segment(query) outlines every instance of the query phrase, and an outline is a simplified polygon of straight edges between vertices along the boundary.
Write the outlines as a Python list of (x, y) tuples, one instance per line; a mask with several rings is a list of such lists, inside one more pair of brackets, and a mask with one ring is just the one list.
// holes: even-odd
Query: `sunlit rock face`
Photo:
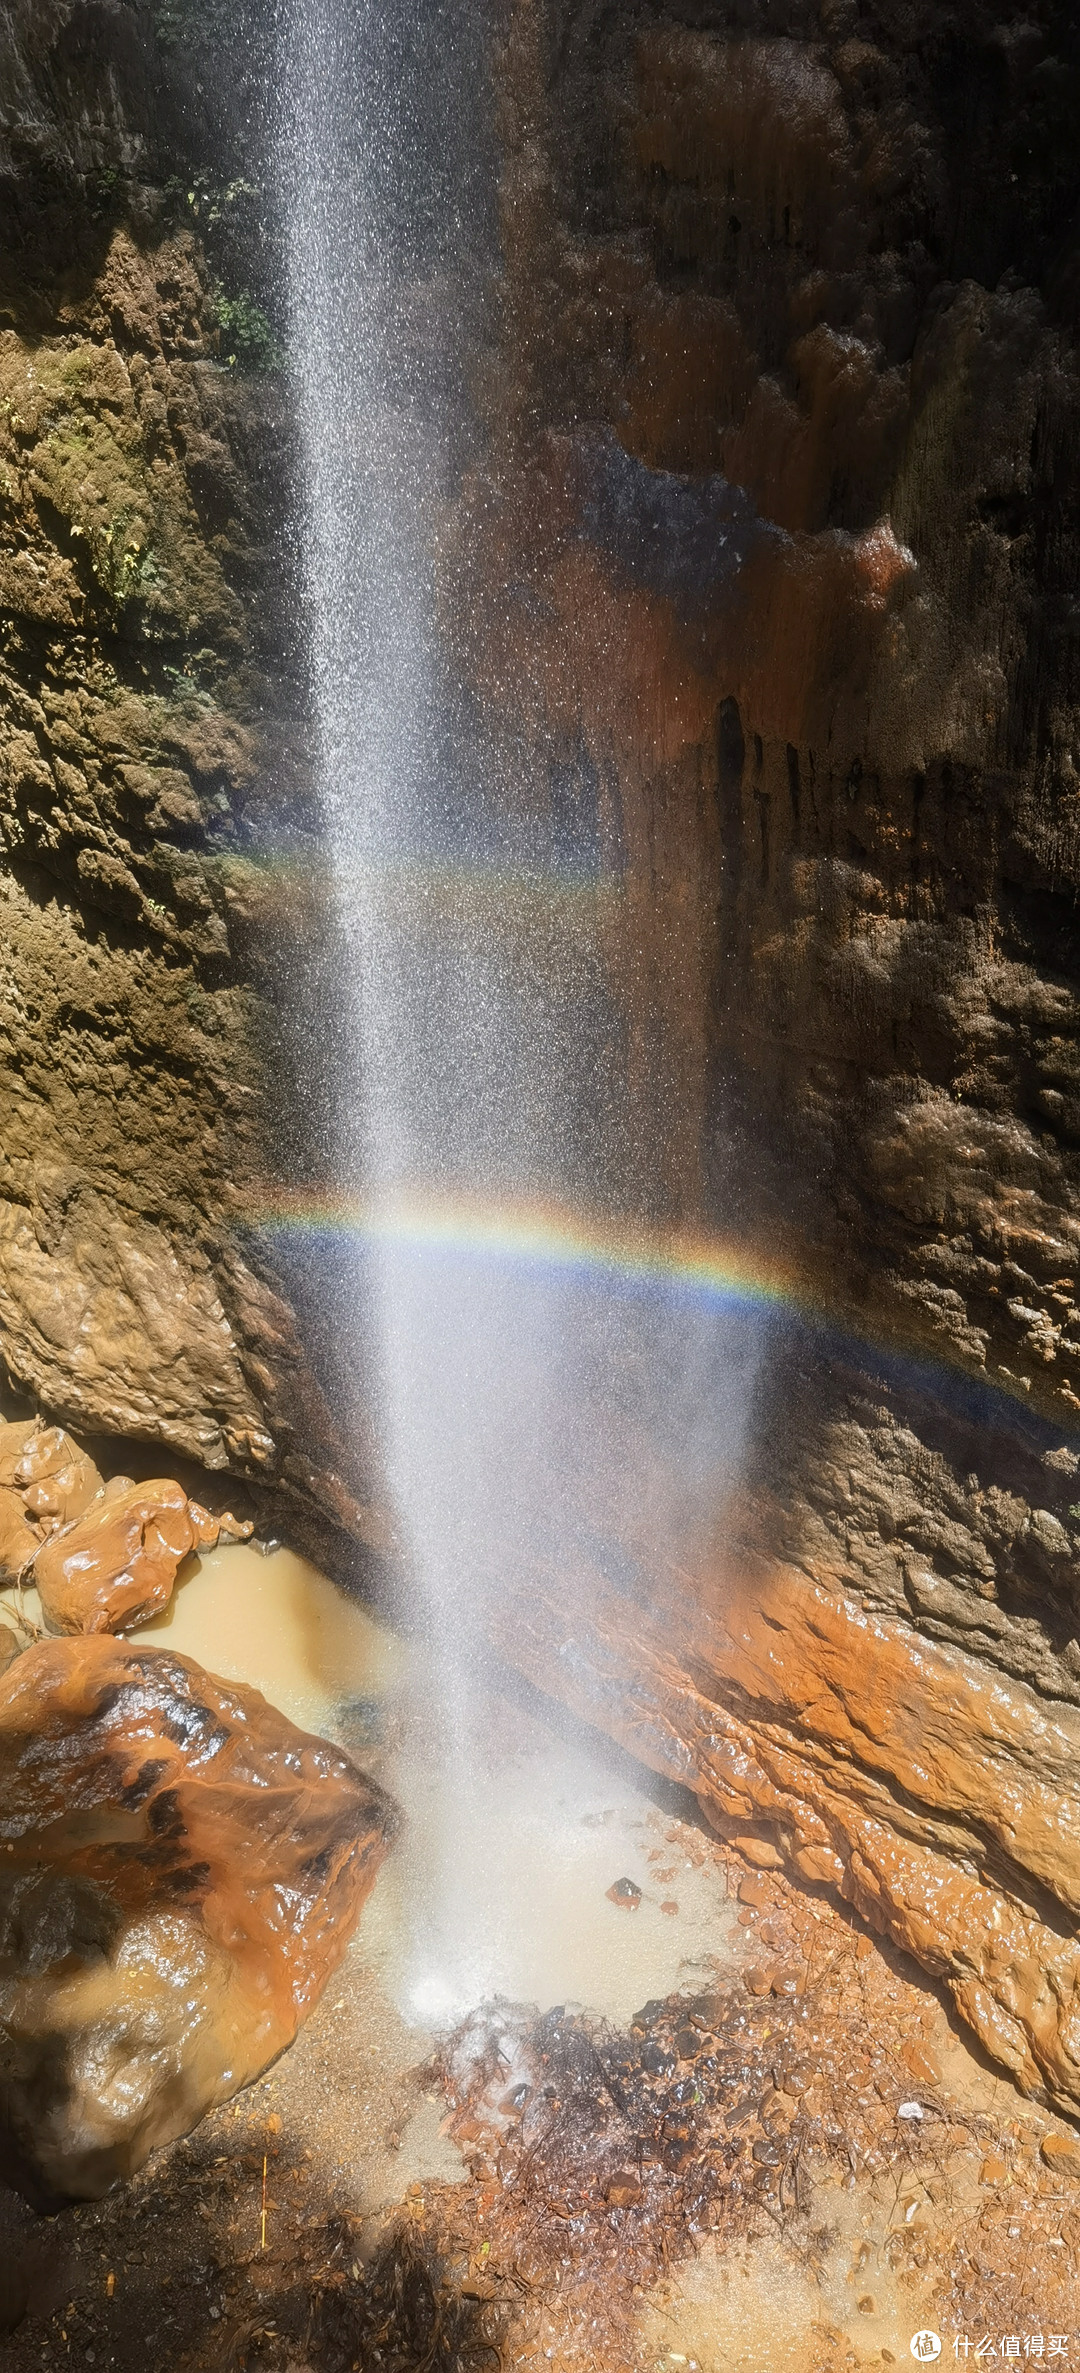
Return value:
[[(183, 88), (162, 9), (71, 0), (15, 0), (0, 25), (0, 709), (0, 1333), (7, 1372), (36, 1404), (86, 1430), (161, 1444), (202, 1467), (239, 1475), (362, 1532), (368, 1475), (359, 1429), (338, 1434), (289, 1304), (243, 1223), (303, 1158), (305, 1122), (324, 1094), (303, 1041), (332, 952), (290, 867), (311, 879), (315, 829), (304, 753), (303, 690), (290, 654), (290, 432), (278, 373), (230, 362), (219, 293), (250, 295), (253, 188), (243, 181), (242, 122), (257, 65), (244, 10), (229, 17), (238, 52), (232, 72)], [(226, 242), (211, 264), (201, 237), (211, 210)]]
[(616, 1736), (644, 1761), (695, 1789), (707, 1817), (751, 1856), (833, 1889), (947, 1987), (961, 2015), (1024, 2088), (1074, 2110), (1080, 2098), (1078, 1787), (1079, 1716), (988, 1670), (977, 1658), (936, 1646), (863, 1607), (838, 1576), (816, 1582), (800, 1569), (743, 1556), (687, 1577), (657, 1572), (645, 1603), (630, 1603), (593, 1575), (586, 1589), (536, 1591), (514, 1621), (498, 1625), (510, 1653), (537, 1683)]
[(190, 1661), (100, 1637), (44, 1643), (17, 1658), (0, 1683), (0, 2105), (5, 2175), (42, 2201), (97, 2196), (255, 2075), (290, 2042), (340, 1959), (393, 1827), (392, 1807), (338, 1749), (301, 1733), (253, 1690), (216, 1683)]

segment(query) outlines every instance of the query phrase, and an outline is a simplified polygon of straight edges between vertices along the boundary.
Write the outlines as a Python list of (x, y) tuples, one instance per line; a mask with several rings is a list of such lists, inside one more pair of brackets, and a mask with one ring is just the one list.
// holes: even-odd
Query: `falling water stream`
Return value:
[[(468, 376), (492, 316), (497, 257), (488, 26), (471, 0), (404, 10), (363, 0), (298, 0), (286, 18), (277, 152), (286, 235), (291, 356), (300, 422), (303, 483), (300, 523), (322, 807), (343, 965), (337, 1062), (344, 1119), (335, 1156), (356, 1226), (334, 1246), (341, 1326), (357, 1367), (369, 1369), (383, 1467), (425, 1639), (411, 1711), (414, 1754), (395, 1775), (428, 1849), (413, 1896), (410, 1995), (431, 2017), (454, 2015), (509, 1976), (474, 1885), (479, 1839), (491, 1847), (483, 1704), (474, 1655), (485, 1603), (528, 1588), (538, 1565), (604, 1570), (619, 1588), (647, 1587), (642, 1542), (677, 1552), (729, 1481), (745, 1425), (752, 1348), (743, 1323), (658, 1280), (552, 1267), (499, 1241), (499, 1211), (576, 1194), (611, 1211), (613, 1179), (631, 1207), (643, 1173), (626, 1117), (619, 1018), (600, 984), (598, 902), (619, 905), (621, 881), (599, 867), (589, 817), (527, 798), (482, 731), (454, 662), (440, 614), (440, 540), (456, 475), (477, 445)], [(496, 1215), (480, 1242), (405, 1224), (417, 1201)], [(505, 1810), (522, 1858), (533, 1851), (520, 1792)], [(535, 919), (575, 903), (575, 933), (539, 930)]]

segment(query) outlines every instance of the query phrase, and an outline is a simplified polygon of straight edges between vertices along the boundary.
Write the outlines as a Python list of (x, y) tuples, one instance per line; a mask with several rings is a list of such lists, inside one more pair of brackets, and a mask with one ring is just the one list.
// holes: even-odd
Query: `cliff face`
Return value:
[(0, 1312), (6, 1368), (20, 1390), (87, 1430), (165, 1443), (203, 1466), (285, 1487), (300, 1504), (329, 1501), (354, 1532), (365, 1519), (335, 1469), (345, 1458), (283, 1297), (235, 1232), (280, 1166), (302, 1163), (303, 1048), (294, 1031), (306, 981), (283, 860), (310, 842), (287, 623), (289, 433), (275, 377), (229, 366), (237, 318), (269, 336), (257, 306), (233, 307), (207, 261), (202, 226), (236, 201), (213, 166), (210, 130), (195, 123), (211, 161), (190, 188), (170, 174), (170, 54), (154, 33), (169, 11), (30, 0), (3, 13), (1, 189), (6, 228), (0, 311), (0, 695), (5, 721), (0, 788), (2, 959), (0, 986)]

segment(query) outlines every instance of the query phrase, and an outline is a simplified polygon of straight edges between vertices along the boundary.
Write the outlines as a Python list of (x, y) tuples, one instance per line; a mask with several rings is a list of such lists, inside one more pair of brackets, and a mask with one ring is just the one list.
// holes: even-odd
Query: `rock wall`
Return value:
[(0, 1327), (7, 1370), (18, 1391), (89, 1432), (165, 1444), (199, 1465), (264, 1484), (365, 1534), (363, 1457), (344, 1449), (277, 1281), (253, 1251), (246, 1224), (277, 1178), (304, 1175), (318, 967), (329, 959), (291, 882), (289, 852), (313, 848), (303, 760), (304, 696), (290, 648), (289, 425), (276, 372), (244, 370), (228, 352), (237, 319), (270, 340), (253, 296), (225, 292), (203, 237), (258, 195), (219, 163), (220, 130), (175, 73), (167, 35), (186, 13), (97, 0), (20, 0), (0, 21), (0, 200), (5, 222), (0, 298), (0, 701), (5, 723), (0, 768)]

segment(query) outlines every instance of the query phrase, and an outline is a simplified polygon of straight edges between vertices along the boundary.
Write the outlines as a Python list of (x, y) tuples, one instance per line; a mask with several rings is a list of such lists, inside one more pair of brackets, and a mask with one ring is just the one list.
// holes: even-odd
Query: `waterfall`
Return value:
[[(550, 753), (548, 814), (522, 798), (455, 665), (439, 610), (439, 550), (464, 452), (479, 438), (465, 394), (497, 267), (492, 111), (484, 13), (462, 0), (410, 10), (358, 0), (292, 0), (284, 31), (277, 154), (287, 258), (291, 361), (302, 440), (301, 541), (323, 817), (343, 966), (337, 1075), (345, 1087), (338, 1160), (361, 1209), (340, 1322), (373, 1375), (382, 1462), (428, 1645), (423, 1701), (414, 1711), (417, 1787), (438, 1787), (437, 1850), (416, 1915), (413, 1999), (432, 2013), (463, 2009), (500, 1976), (484, 1954), (469, 1854), (478, 1793), (486, 1788), (475, 1648), (484, 1607), (532, 1589), (541, 1571), (599, 1570), (632, 1596), (650, 1588), (643, 1542), (673, 1555), (730, 1468), (746, 1410), (745, 1327), (696, 1295), (604, 1250), (591, 1198), (611, 1215), (613, 1177), (631, 1205), (640, 1167), (627, 1114), (623, 1020), (603, 968), (600, 905), (618, 916), (623, 883), (598, 850), (588, 752), (567, 791), (565, 753)], [(572, 1189), (583, 1214), (561, 1249), (533, 1218)]]

